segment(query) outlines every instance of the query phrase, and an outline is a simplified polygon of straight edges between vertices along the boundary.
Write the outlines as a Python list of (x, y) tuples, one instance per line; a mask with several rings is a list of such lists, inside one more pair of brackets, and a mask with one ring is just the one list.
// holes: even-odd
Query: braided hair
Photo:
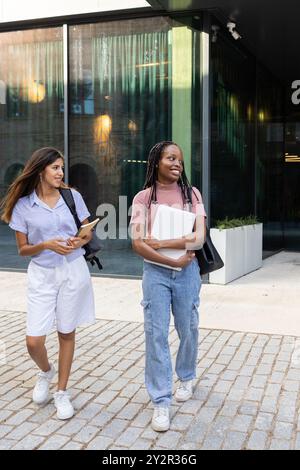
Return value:
[[(165, 148), (171, 145), (175, 145), (181, 150), (179, 146), (175, 142), (171, 141), (163, 141), (158, 143), (153, 146), (149, 153), (147, 170), (145, 183), (143, 189), (151, 188), (148, 207), (150, 207), (152, 202), (157, 202), (157, 178), (158, 172), (157, 168), (163, 152)], [(192, 192), (194, 192), (190, 183), (186, 175), (183, 161), (183, 170), (177, 184), (180, 186), (183, 200), (183, 205), (187, 203), (192, 204)]]

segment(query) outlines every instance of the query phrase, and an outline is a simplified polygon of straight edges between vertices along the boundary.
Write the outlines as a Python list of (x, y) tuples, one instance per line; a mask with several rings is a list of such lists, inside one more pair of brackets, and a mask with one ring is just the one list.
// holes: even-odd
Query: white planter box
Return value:
[(245, 226), (245, 268), (244, 270), (246, 274), (255, 270), (259, 269), (262, 265), (262, 237), (263, 233), (262, 230), (263, 224), (256, 224), (254, 225)]
[(210, 229), (211, 238), (224, 263), (224, 268), (211, 273), (209, 276), (209, 282), (219, 284), (226, 284), (262, 266), (262, 224), (257, 224), (253, 225), (245, 226), (229, 229), (220, 230), (218, 229)]

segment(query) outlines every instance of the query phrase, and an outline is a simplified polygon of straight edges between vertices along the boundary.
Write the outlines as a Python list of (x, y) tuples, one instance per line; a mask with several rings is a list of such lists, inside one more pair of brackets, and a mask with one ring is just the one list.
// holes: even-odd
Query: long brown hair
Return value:
[[(47, 166), (52, 164), (59, 158), (65, 159), (64, 158), (61, 152), (55, 148), (51, 147), (47, 147), (36, 150), (28, 161), (23, 171), (10, 186), (6, 195), (0, 203), (1, 218), (4, 222), (9, 223), (11, 219), (13, 210), (19, 199), (32, 193), (38, 185), (40, 181), (40, 174)], [(61, 187), (66, 187), (65, 183), (61, 183)]]

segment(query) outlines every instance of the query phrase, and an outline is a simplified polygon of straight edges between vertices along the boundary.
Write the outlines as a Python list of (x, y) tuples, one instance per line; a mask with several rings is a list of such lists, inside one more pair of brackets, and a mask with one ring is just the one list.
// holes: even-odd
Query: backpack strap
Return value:
[[(70, 211), (75, 221), (76, 225), (78, 229), (81, 227), (81, 223), (79, 219), (77, 214), (75, 202), (72, 192), (69, 188), (59, 188), (60, 193), (62, 197)], [(104, 269), (98, 257), (94, 255), (94, 256), (90, 257), (88, 256), (87, 247), (89, 245), (87, 245), (82, 248), (84, 248), (86, 252), (85, 257), (86, 261), (90, 262), (93, 267), (96, 263), (99, 269), (100, 270)]]
[(65, 202), (69, 209), (75, 221), (76, 225), (78, 229), (81, 227), (81, 223), (77, 214), (75, 202), (72, 192), (69, 188), (59, 188), (60, 193)]

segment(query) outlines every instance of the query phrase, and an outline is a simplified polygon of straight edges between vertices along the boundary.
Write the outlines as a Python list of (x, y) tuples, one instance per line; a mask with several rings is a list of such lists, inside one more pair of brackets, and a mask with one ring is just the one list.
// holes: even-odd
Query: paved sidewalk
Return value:
[[(225, 286), (220, 285), (206, 284), (202, 286), (200, 313), (200, 328), (217, 329), (226, 329), (236, 331), (300, 336), (300, 323), (299, 319), (300, 303), (299, 289), (300, 281), (300, 253), (282, 252), (265, 260), (261, 269), (239, 279)], [(140, 304), (142, 293), (140, 280), (93, 277), (93, 285), (95, 293), (96, 309), (96, 315), (98, 319), (143, 322), (143, 316)], [(0, 272), (0, 310), (26, 312), (26, 274), (18, 272)]]
[[(173, 403), (171, 412), (172, 418), (171, 429), (165, 433), (155, 433), (150, 426), (152, 411), (143, 383), (144, 345), (142, 323), (99, 320), (95, 325), (78, 330), (76, 355), (70, 384), (70, 388), (77, 414), (68, 422), (56, 420), (53, 401), (41, 408), (31, 402), (31, 398), (36, 372), (27, 356), (24, 343), (24, 316), (17, 312), (3, 312), (0, 316), (2, 359), (4, 355), (3, 346), (6, 346), (7, 364), (0, 367), (0, 449), (227, 449), (300, 449), (299, 391), (300, 377), (300, 338), (289, 336), (269, 335), (205, 329), (201, 330), (197, 385), (193, 398), (184, 404)], [(57, 348), (56, 336), (52, 334), (47, 341), (50, 358), (55, 361)], [(177, 347), (176, 333), (173, 328), (170, 336), (173, 355)]]
[[(141, 295), (141, 282), (135, 280), (100, 278), (93, 278), (96, 302), (97, 322), (93, 326), (78, 329), (76, 353), (70, 383), (70, 390), (76, 410), (75, 416), (67, 423), (56, 419), (53, 401), (41, 408), (32, 403), (31, 396), (37, 371), (28, 356), (25, 346), (25, 300), (26, 276), (22, 273), (0, 272), (0, 449), (229, 449), (300, 449), (299, 389), (300, 381), (300, 328), (299, 313), (300, 253), (281, 253), (264, 261), (263, 268), (226, 286), (203, 285), (201, 299), (198, 373), (194, 398), (183, 404), (173, 402), (171, 429), (165, 433), (155, 433), (151, 428), (152, 407), (144, 387), (144, 340), (141, 309), (139, 302)], [(55, 333), (46, 340), (50, 359), (57, 363), (57, 339)], [(173, 360), (178, 346), (177, 334), (171, 325), (170, 341)]]

